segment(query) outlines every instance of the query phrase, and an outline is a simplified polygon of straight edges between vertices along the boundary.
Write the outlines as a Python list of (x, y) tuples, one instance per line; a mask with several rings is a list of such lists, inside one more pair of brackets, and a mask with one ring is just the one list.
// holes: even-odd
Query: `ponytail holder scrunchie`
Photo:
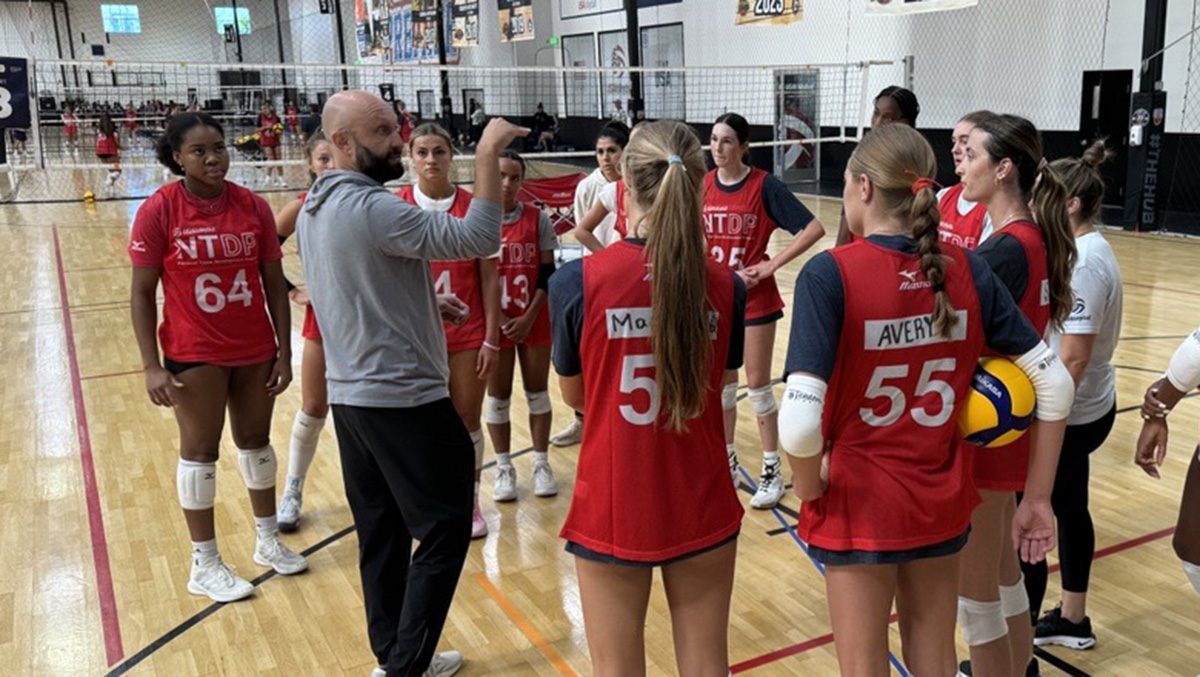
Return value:
[(938, 185), (936, 181), (930, 178), (920, 177), (912, 185), (911, 190), (913, 195), (916, 196), (920, 191), (928, 188), (932, 188)]
[(1038, 171), (1042, 171), (1046, 169), (1049, 164), (1047, 160), (1043, 157), (1040, 161), (1038, 165)]
[(679, 155), (671, 154), (667, 160), (669, 165), (683, 165), (684, 163), (683, 159)]

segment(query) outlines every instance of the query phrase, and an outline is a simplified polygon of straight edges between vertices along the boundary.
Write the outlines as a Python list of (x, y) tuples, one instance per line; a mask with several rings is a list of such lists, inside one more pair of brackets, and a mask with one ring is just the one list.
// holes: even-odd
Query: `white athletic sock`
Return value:
[(475, 470), (481, 469), (485, 448), (485, 442), (482, 430), (478, 430), (469, 432), (470, 437), (474, 446), (475, 462)]
[(192, 549), (193, 565), (219, 556), (216, 538), (205, 541), (192, 542)]
[(1184, 561), (1182, 564), (1187, 576), (1199, 594), (1200, 592), (1200, 566)]
[(534, 463), (535, 466), (541, 464), (548, 464), (548, 452), (544, 451), (533, 451)]
[(325, 418), (319, 418), (307, 415), (303, 410), (298, 410), (295, 417), (291, 434), (287, 475), (287, 491), (301, 494), (307, 473), (315, 456), (321, 432), (326, 422)]
[(771, 450), (773, 451), (763, 451), (763, 466), (779, 463), (779, 457), (777, 451)]
[(498, 467), (512, 467), (511, 457), (511, 453), (496, 453), (496, 462)]
[(260, 517), (256, 516), (254, 518), (257, 536), (260, 541), (275, 537), (278, 532), (277, 516), (273, 514), (268, 517)]

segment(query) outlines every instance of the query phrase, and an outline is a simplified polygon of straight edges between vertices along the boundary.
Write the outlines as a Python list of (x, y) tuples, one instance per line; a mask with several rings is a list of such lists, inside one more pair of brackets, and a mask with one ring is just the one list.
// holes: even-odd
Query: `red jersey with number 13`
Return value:
[[(767, 248), (771, 235), (778, 226), (768, 214), (763, 198), (763, 184), (768, 175), (764, 170), (753, 167), (738, 191), (730, 193), (717, 186), (717, 170), (712, 170), (705, 175), (703, 213), (710, 256), (716, 262), (736, 271), (769, 260)], [(746, 322), (767, 317), (782, 310), (785, 306), (773, 276), (761, 279), (747, 291)]]
[(134, 267), (160, 267), (165, 300), (159, 334), (164, 356), (179, 362), (201, 362), (223, 366), (256, 364), (271, 359), (276, 353), (276, 337), (266, 307), (260, 272), (261, 263), (282, 259), (273, 213), (265, 200), (246, 188), (227, 182), (221, 196), (211, 201), (193, 196), (180, 180), (161, 187), (138, 209), (128, 249)]
[(864, 239), (830, 250), (840, 272), (844, 291), (843, 322), (824, 410), (823, 434), (831, 444), (829, 489), (820, 499), (804, 502), (798, 534), (809, 543), (828, 550), (900, 551), (928, 546), (958, 537), (968, 529), (971, 512), (979, 500), (970, 483), (970, 467), (957, 443), (957, 414), (966, 397), (975, 365), (985, 347), (980, 308), (971, 267), (963, 251), (946, 247), (946, 288), (959, 319), (947, 340), (934, 332), (931, 320), (935, 296), (920, 267), (919, 254), (888, 249)]

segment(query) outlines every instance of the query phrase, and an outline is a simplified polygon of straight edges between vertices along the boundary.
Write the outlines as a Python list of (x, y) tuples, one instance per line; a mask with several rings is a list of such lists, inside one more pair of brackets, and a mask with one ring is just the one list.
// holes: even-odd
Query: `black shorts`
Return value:
[(164, 356), (163, 364), (164, 368), (169, 372), (176, 375), (194, 368), (204, 366), (215, 366), (208, 363), (200, 362), (178, 362)]
[(809, 546), (809, 555), (825, 566), (859, 565), (863, 564), (892, 565), (905, 564), (916, 560), (940, 557), (956, 554), (965, 547), (970, 531), (969, 527), (961, 535), (935, 544), (912, 549), (896, 551), (870, 551), (860, 550), (838, 551), (828, 550), (815, 546)]
[(567, 541), (565, 547), (567, 552), (583, 559), (603, 564), (636, 568), (649, 568), (664, 567), (716, 550), (737, 540), (740, 534), (740, 530), (730, 536), (712, 545), (707, 546), (694, 551), (663, 560), (655, 561), (641, 561), (624, 559), (607, 554), (594, 551), (582, 545), (572, 541)]
[(775, 312), (762, 317), (744, 320), (744, 326), (759, 326), (771, 324), (781, 320), (784, 316), (784, 310), (779, 310)]

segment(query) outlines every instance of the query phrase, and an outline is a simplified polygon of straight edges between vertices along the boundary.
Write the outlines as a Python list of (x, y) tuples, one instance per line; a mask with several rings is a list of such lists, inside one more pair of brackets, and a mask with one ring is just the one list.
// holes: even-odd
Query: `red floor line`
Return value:
[[(806, 652), (832, 643), (835, 639), (832, 633), (820, 636), (752, 658), (731, 666), (731, 671), (736, 674), (758, 668), (780, 660)], [(1175, 534), (1176, 528), (1170, 527), (1102, 548), (1096, 551), (1093, 560), (1098, 560), (1160, 539)], [(1054, 564), (1049, 569), (1052, 573), (1059, 570), (1060, 564)], [(893, 613), (888, 622), (896, 622), (897, 616)]]
[(69, 306), (69, 300), (57, 225), (52, 228), (60, 293), (60, 300), (75, 409), (76, 431), (78, 437), (87, 511), (91, 538), (107, 664), (111, 666), (121, 660), (124, 656), (119, 620), (96, 475), (79, 367)]

